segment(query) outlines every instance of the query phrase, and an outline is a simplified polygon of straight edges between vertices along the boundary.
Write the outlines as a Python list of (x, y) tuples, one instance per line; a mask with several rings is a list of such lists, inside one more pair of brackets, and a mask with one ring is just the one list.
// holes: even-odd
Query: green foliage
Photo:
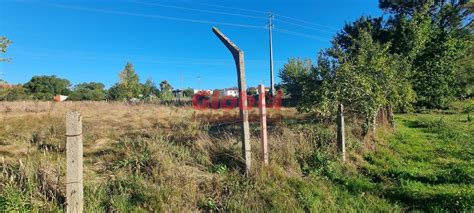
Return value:
[(111, 87), (108, 92), (108, 98), (112, 100), (127, 100), (133, 98), (138, 98), (142, 91), (142, 86), (139, 82), (139, 78), (135, 71), (132, 64), (128, 62), (125, 66), (124, 70), (119, 73), (119, 77), (120, 81)]
[(0, 89), (0, 101), (15, 101), (28, 99), (29, 97), (26, 93), (26, 89), (21, 86), (16, 86), (16, 87), (5, 89)]
[(141, 93), (141, 86), (139, 82), (139, 78), (134, 69), (132, 64), (131, 63), (127, 63), (123, 71), (119, 73), (119, 77), (120, 81), (109, 89), (109, 98), (113, 100), (121, 100), (125, 99), (138, 98)]
[(70, 85), (69, 80), (59, 78), (54, 75), (52, 76), (35, 76), (28, 82), (23, 86), (27, 90), (27, 94), (31, 95), (33, 99), (40, 100), (51, 100), (56, 95), (69, 95), (70, 91), (69, 89)]
[(160, 83), (160, 91), (161, 91), (159, 96), (160, 98), (160, 100), (165, 101), (171, 100), (173, 98), (173, 94), (172, 93), (173, 87), (169, 84), (167, 80), (165, 80)]
[(147, 81), (143, 84), (142, 85), (141, 93), (143, 96), (143, 98), (148, 99), (159, 94), (159, 90), (157, 88), (155, 84), (151, 79), (147, 79)]
[(391, 14), (385, 22), (383, 18), (362, 17), (352, 23), (346, 25), (334, 38), (332, 47), (319, 53), (317, 65), (313, 66), (309, 60), (291, 59), (280, 72), (283, 87), (292, 98), (298, 102), (298, 110), (303, 111), (312, 111), (325, 115), (333, 115), (338, 103), (343, 103), (348, 110), (358, 114), (368, 122), (380, 107), (388, 105), (403, 113), (409, 111), (415, 106), (422, 108), (447, 108), (450, 102), (458, 98), (470, 97), (473, 83), (472, 66), (473, 57), (472, 50), (472, 25), (469, 21), (472, 10), (465, 6), (467, 1), (420, 1), (393, 4), (389, 2), (381, 2), (379, 6)]
[[(0, 36), (0, 53), (6, 53), (8, 47), (11, 43), (11, 41), (5, 37), (4, 36)], [(8, 61), (7, 62), (11, 59), (5, 58), (0, 58), (0, 62)]]
[(105, 86), (101, 83), (93, 82), (89, 82), (91, 83), (82, 83), (74, 86), (74, 88), (69, 97), (69, 99), (74, 101), (83, 100), (87, 100), (96, 101), (105, 100), (106, 96), (106, 92), (104, 88)]
[(410, 72), (410, 65), (397, 55), (393, 55), (388, 52), (389, 46), (380, 44), (372, 39), (372, 34), (360, 28), (357, 37), (345, 37), (344, 47), (334, 42), (334, 46), (319, 55), (317, 67), (313, 68), (308, 60), (303, 66), (301, 61), (290, 61), (280, 74), (283, 85), (291, 95), (301, 99), (298, 105), (299, 111), (311, 111), (326, 115), (335, 115), (338, 103), (343, 103), (348, 111), (354, 112), (366, 120), (367, 125), (380, 107), (389, 105), (404, 111), (410, 110), (410, 106), (415, 97), (408, 79)]
[(160, 88), (161, 92), (169, 91), (170, 93), (173, 89), (173, 87), (169, 84), (167, 80), (165, 80), (160, 83)]
[(251, 96), (252, 95), (257, 95), (258, 92), (256, 87), (251, 87), (247, 89), (247, 95)]
[[(311, 60), (308, 59), (304, 60), (297, 58), (292, 58), (284, 66), (279, 72), (278, 76), (282, 79), (281, 86), (285, 88), (285, 94), (289, 96), (294, 101), (301, 101), (305, 93), (305, 89), (308, 89), (306, 85), (312, 76), (313, 72), (313, 66)], [(310, 82), (317, 84), (319, 82)]]
[(184, 97), (192, 97), (194, 94), (194, 89), (192, 88), (188, 88), (184, 90), (183, 93)]
[(463, 22), (469, 22), (468, 18), (472, 12), (467, 11), (464, 6), (467, 1), (422, 1), (398, 4), (386, 3), (379, 5), (392, 13), (387, 23), (387, 29), (391, 33), (389, 41), (392, 45), (391, 52), (402, 55), (412, 66), (412, 75), (410, 79), (417, 95), (416, 102), (417, 107), (438, 108), (446, 108), (451, 101), (458, 97), (468, 97), (468, 87), (472, 82), (472, 77), (467, 73), (471, 66), (472, 54), (469, 54), (472, 33)]

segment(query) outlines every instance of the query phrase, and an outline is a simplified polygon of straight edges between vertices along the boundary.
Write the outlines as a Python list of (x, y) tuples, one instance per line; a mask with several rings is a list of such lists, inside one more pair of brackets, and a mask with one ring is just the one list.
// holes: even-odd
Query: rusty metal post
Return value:
[(234, 43), (215, 27), (213, 27), (212, 30), (217, 37), (222, 41), (224, 45), (228, 48), (232, 55), (236, 64), (238, 81), (239, 92), (239, 96), (240, 116), (242, 120), (242, 136), (242, 150), (246, 168), (246, 173), (249, 173), (251, 169), (251, 154), (250, 137), (248, 115), (248, 109), (246, 89), (245, 72), (244, 56), (244, 52), (237, 47)]

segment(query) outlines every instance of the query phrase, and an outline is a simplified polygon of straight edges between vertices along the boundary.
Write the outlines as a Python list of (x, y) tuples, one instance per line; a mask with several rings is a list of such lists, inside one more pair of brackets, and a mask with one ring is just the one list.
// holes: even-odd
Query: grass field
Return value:
[[(405, 114), (396, 116), (396, 129), (378, 128), (376, 132), (363, 140), (360, 136), (360, 130), (350, 118), (347, 129), (348, 163), (339, 162), (335, 149), (335, 123), (315, 122), (310, 115), (301, 115), (290, 109), (269, 112), (269, 131), (270, 165), (261, 165), (258, 122), (251, 122), (253, 168), (249, 177), (243, 177), (239, 129), (237, 111), (196, 111), (192, 109), (151, 105), (132, 106), (120, 103), (70, 102), (52, 105), (46, 102), (36, 103), (0, 103), (0, 155), (2, 159), (2, 172), (0, 178), (0, 211), (62, 211), (64, 207), (65, 177), (65, 113), (74, 109), (83, 114), (84, 132), (84, 161), (85, 211), (90, 212), (139, 212), (167, 210), (178, 211), (339, 211), (370, 211), (399, 212), (412, 210), (431, 211), (474, 211), (474, 130), (473, 123), (462, 109), (426, 114)], [(257, 121), (257, 111), (253, 111), (250, 116), (252, 121)]]

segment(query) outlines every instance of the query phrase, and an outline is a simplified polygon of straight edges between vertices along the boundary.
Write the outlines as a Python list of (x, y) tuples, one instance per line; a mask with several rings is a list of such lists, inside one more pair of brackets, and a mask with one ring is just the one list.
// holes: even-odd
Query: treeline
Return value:
[[(173, 88), (166, 80), (161, 82), (158, 88), (151, 79), (146, 80), (145, 83), (140, 83), (139, 77), (136, 73), (131, 63), (127, 63), (123, 71), (119, 73), (119, 81), (110, 88), (106, 90), (104, 84), (97, 82), (82, 83), (72, 86), (69, 80), (60, 78), (56, 76), (35, 76), (27, 83), (4, 88), (0, 88), (0, 101), (36, 100), (53, 100), (53, 96), (60, 95), (69, 96), (68, 100), (78, 101), (83, 100), (99, 101), (104, 100), (115, 100), (120, 101), (133, 99), (146, 100), (159, 100), (166, 101), (175, 98), (172, 92)], [(191, 87), (178, 94), (182, 97), (190, 97), (195, 93)], [(0, 84), (6, 85), (7, 82), (1, 80)]]
[(474, 3), (462, 0), (442, 1), (432, 1), (383, 1), (378, 5), (389, 17), (361, 17), (353, 23), (347, 23), (342, 30), (334, 36), (331, 47), (320, 52), (315, 63), (308, 59), (292, 59), (280, 70), (279, 75), (282, 80), (281, 85), (287, 94), (296, 102), (299, 111), (314, 112), (326, 116), (335, 114), (337, 103), (343, 103), (347, 110), (354, 112), (366, 120), (368, 126), (380, 107), (390, 107), (399, 112), (405, 112), (420, 108), (446, 108), (452, 100), (471, 98), (474, 83), (473, 66), (474, 61), (472, 12)]

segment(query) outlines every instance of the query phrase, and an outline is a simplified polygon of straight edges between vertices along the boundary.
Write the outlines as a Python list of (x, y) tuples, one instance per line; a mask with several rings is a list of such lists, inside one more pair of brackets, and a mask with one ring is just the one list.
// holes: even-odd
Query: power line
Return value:
[(201, 3), (193, 2), (194, 4), (208, 6), (212, 7), (228, 9), (235, 10), (250, 12), (264, 14), (268, 14), (268, 12), (267, 11), (255, 10), (251, 9), (241, 8), (226, 6), (219, 5), (206, 3)]
[(319, 24), (312, 22), (303, 20), (296, 18), (291, 17), (278, 14), (273, 14), (277, 17), (280, 17), (285, 19), (292, 20), (294, 21), (303, 23), (316, 26), (322, 27), (332, 30), (339, 30), (339, 29), (332, 27), (324, 25)]
[(93, 8), (78, 6), (71, 6), (67, 5), (55, 4), (45, 3), (45, 4), (56, 7), (61, 8), (77, 10), (93, 12), (104, 13), (119, 15), (123, 15), (140, 17), (153, 18), (169, 20), (187, 22), (206, 24), (224, 25), (228, 26), (248, 28), (262, 29), (266, 29), (265, 28), (264, 26), (252, 25), (232, 23), (222, 22), (203, 20), (183, 18), (166, 16), (135, 13), (129, 12), (112, 10), (104, 9)]
[[(286, 19), (302, 23), (315, 26), (322, 27), (331, 30), (339, 30), (339, 29), (329, 26), (320, 24), (313, 22), (308, 21), (297, 18), (292, 17), (279, 14), (273, 13), (275, 17), (280, 18)], [(268, 12), (267, 11), (255, 10), (251, 9), (243, 8), (232, 7), (219, 5), (206, 3), (203, 3), (191, 2), (198, 5), (203, 5), (213, 7), (228, 9), (234, 10), (238, 10), (243, 11), (256, 13), (263, 14), (268, 14)], [(283, 21), (279, 20), (282, 22), (285, 22)], [(286, 23), (290, 23), (288, 22), (286, 21)]]
[[(235, 16), (250, 18), (259, 19), (267, 19), (267, 18), (259, 16), (246, 15), (240, 14), (232, 13), (217, 11), (208, 10), (192, 8), (179, 6), (170, 5), (158, 3), (154, 3), (136, 0), (131, 0), (128, 2), (139, 4), (152, 6), (169, 8), (185, 10), (201, 12), (215, 14), (217, 14)], [(300, 24), (283, 20), (277, 19), (277, 21), (288, 24), (301, 27), (303, 28), (315, 30), (327, 33), (334, 33), (334, 32), (318, 28)]]
[(331, 39), (315, 36), (314, 36), (307, 34), (295, 32), (283, 29), (278, 28), (274, 28), (275, 31), (286, 34), (296, 36), (302, 37), (310, 39), (322, 41), (327, 41)]
[(159, 3), (155, 3), (140, 1), (128, 1), (138, 4), (140, 4), (152, 6), (169, 8), (185, 10), (201, 12), (215, 14), (227, 15), (234, 16), (245, 17), (247, 18), (264, 19), (265, 21), (266, 17), (258, 16), (248, 15), (233, 13), (217, 11), (200, 9), (186, 7), (170, 5), (163, 4)]
[(277, 21), (288, 24), (300, 27), (314, 30), (333, 34), (334, 32), (318, 28), (308, 26), (295, 23), (282, 20), (278, 19), (276, 19)]

